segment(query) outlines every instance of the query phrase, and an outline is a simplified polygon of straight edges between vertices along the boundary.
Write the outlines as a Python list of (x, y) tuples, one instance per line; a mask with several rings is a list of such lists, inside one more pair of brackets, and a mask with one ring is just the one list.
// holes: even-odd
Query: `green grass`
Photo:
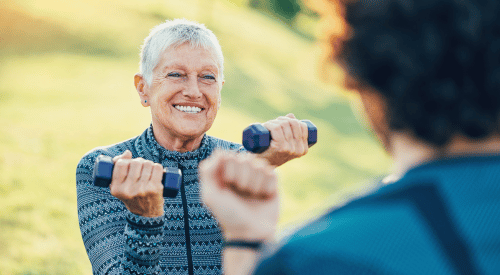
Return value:
[(279, 169), (282, 194), (282, 215), (280, 223), (283, 227), (301, 222), (327, 208), (342, 202), (352, 194), (364, 189), (362, 180), (387, 170), (389, 160), (373, 137), (359, 122), (339, 88), (322, 84), (317, 77), (318, 47), (279, 22), (245, 7), (245, 1), (178, 0), (151, 0), (139, 5), (133, 0), (114, 1), (108, 0), (69, 1), (55, 0), (15, 0), (0, 3), (0, 125), (0, 274), (91, 274), (91, 268), (80, 235), (76, 210), (75, 167), (81, 156), (94, 147), (115, 143), (140, 134), (150, 123), (149, 110), (141, 106), (133, 85), (133, 76), (138, 69), (138, 49), (151, 28), (168, 18), (182, 17), (203, 22), (219, 36), (226, 60), (226, 81), (222, 94), (222, 107), (209, 134), (235, 142), (241, 142), (241, 132), (249, 123), (262, 122), (292, 112), (299, 118), (312, 120), (318, 127), (319, 141), (306, 156), (288, 163)]

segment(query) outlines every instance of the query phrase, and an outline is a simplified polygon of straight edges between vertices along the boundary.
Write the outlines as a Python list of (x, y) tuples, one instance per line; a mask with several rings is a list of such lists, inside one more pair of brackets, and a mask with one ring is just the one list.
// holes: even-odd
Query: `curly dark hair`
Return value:
[(362, 0), (352, 1), (344, 0), (339, 14), (343, 14), (347, 28), (344, 36), (334, 32), (330, 33), (329, 42), (332, 48), (332, 57), (345, 68), (347, 72), (356, 82), (372, 87), (387, 99), (389, 124), (391, 129), (409, 131), (422, 140), (437, 146), (446, 145), (453, 136), (460, 135), (473, 139), (479, 139), (499, 133), (500, 107), (500, 17), (500, 0)]

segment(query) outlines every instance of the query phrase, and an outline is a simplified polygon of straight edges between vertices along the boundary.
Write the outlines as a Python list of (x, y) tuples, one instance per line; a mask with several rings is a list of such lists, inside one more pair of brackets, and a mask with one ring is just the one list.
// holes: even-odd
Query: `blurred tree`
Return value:
[(265, 11), (278, 18), (289, 23), (293, 21), (296, 16), (301, 10), (300, 0), (249, 0), (249, 6), (256, 9)]
[(282, 17), (290, 21), (294, 19), (296, 15), (300, 12), (301, 8), (301, 7), (298, 2), (299, 0), (269, 0), (269, 4), (271, 8), (277, 15)]

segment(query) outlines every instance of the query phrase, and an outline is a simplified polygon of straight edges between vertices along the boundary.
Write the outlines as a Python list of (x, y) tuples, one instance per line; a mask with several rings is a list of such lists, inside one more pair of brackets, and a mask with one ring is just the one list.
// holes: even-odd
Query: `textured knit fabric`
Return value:
[[(205, 135), (199, 148), (195, 151), (183, 153), (167, 150), (159, 145), (155, 139), (151, 126), (142, 135), (114, 145), (96, 148), (85, 155), (78, 164), (76, 172), (77, 195), (79, 223), (84, 244), (93, 269), (93, 274), (170, 274), (174, 275), (189, 274), (221, 274), (221, 257), (222, 235), (217, 223), (208, 210), (202, 204), (199, 196), (198, 163), (210, 155), (214, 149), (244, 151), (241, 145), (225, 141)], [(141, 217), (130, 212), (121, 201), (111, 195), (108, 188), (94, 187), (92, 177), (96, 157), (102, 154), (113, 157), (121, 154), (127, 149), (131, 151), (134, 158), (141, 157), (161, 164), (165, 167), (176, 167), (182, 170), (183, 178), (181, 189), (176, 198), (165, 198), (164, 209), (165, 213), (163, 217), (151, 218)]]
[[(496, 275), (500, 274), (500, 156), (480, 156), (435, 161), (410, 170), (401, 180), (381, 188), (372, 194), (355, 200), (341, 208), (330, 212), (299, 230), (285, 241), (276, 251), (262, 260), (254, 273), (259, 275), (288, 274), (333, 274), (337, 275), (386, 274), (444, 274), (487, 274)], [(437, 195), (433, 197), (427, 191), (419, 193), (413, 190), (435, 190)], [(441, 218), (431, 223), (428, 216)], [(417, 196), (427, 199), (418, 203)], [(449, 218), (451, 226), (446, 226), (446, 218)], [(443, 208), (438, 207), (441, 200)], [(458, 238), (449, 238), (456, 234)], [(446, 244), (446, 239), (453, 241)]]

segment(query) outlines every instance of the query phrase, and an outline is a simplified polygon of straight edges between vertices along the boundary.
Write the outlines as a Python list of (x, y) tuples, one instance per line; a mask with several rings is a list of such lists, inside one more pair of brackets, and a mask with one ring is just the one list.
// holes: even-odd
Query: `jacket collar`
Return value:
[(147, 153), (144, 155), (148, 155), (152, 156), (154, 162), (161, 163), (166, 161), (169, 163), (180, 163), (184, 161), (197, 161), (198, 162), (208, 157), (213, 149), (211, 145), (210, 138), (205, 134), (201, 142), (200, 147), (193, 151), (185, 152), (183, 153), (175, 151), (171, 151), (166, 149), (159, 144), (154, 136), (153, 128), (151, 124), (136, 141), (135, 145), (139, 152)]

